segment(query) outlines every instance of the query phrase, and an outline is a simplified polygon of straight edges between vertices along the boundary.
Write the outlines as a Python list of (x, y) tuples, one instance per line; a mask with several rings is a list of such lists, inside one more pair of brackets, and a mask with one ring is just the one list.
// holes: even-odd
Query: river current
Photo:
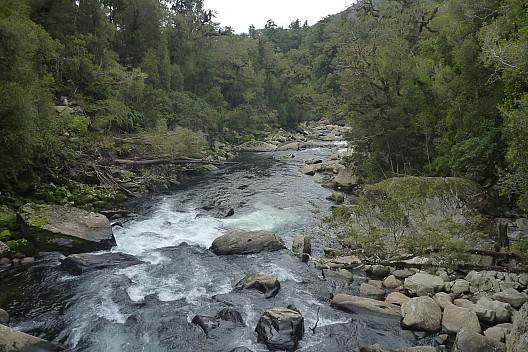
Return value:
[[(400, 320), (366, 314), (348, 314), (331, 308), (329, 302), (333, 293), (357, 294), (362, 273), (356, 273), (356, 280), (352, 283), (328, 272), (324, 274), (312, 264), (304, 264), (287, 250), (244, 256), (216, 256), (207, 249), (216, 237), (235, 229), (271, 231), (281, 236), (289, 248), (294, 237), (301, 234), (311, 235), (318, 231), (320, 218), (331, 205), (325, 198), (332, 193), (298, 170), (308, 158), (327, 158), (344, 145), (329, 144), (325, 147), (296, 151), (294, 159), (280, 157), (288, 152), (242, 154), (237, 163), (193, 181), (170, 193), (147, 196), (134, 210), (136, 214), (114, 228), (117, 245), (112, 251), (132, 254), (145, 263), (123, 269), (101, 270), (73, 277), (60, 268), (60, 254), (48, 254), (33, 268), (16, 270), (2, 277), (4, 308), (12, 314), (11, 327), (66, 345), (72, 351), (102, 352), (171, 351), (229, 351), (242, 345), (253, 351), (267, 351), (266, 346), (257, 342), (254, 330), (262, 313), (270, 307), (294, 305), (305, 318), (305, 334), (299, 345), (300, 351), (359, 351), (360, 347), (376, 343), (392, 348), (410, 346), (416, 343), (414, 335), (400, 328)], [(282, 287), (276, 297), (269, 299), (255, 291), (232, 292), (234, 285), (248, 273), (263, 273), (277, 277)], [(240, 311), (245, 326), (224, 322), (207, 335), (191, 321), (195, 315), (213, 316), (226, 306)], [(320, 254), (323, 246), (321, 240), (313, 240), (314, 251)], [(234, 216), (224, 217), (229, 209), (234, 209)]]

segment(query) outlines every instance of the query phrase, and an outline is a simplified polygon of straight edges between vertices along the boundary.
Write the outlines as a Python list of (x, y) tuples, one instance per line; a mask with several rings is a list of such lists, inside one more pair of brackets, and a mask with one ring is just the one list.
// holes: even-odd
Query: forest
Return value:
[(229, 26), (221, 27), (215, 20), (215, 10), (205, 8), (202, 0), (0, 0), (0, 182), (2, 193), (25, 193), (28, 186), (53, 175), (76, 179), (76, 164), (119, 156), (118, 140), (135, 138), (150, 140), (162, 155), (190, 156), (198, 150), (211, 148), (215, 141), (234, 144), (261, 136), (277, 128), (294, 130), (305, 121), (324, 120), (353, 127), (348, 138), (355, 152), (351, 160), (369, 183), (398, 175), (461, 176), (475, 180), (523, 211), (528, 210), (528, 5), (524, 0), (359, 0), (347, 10), (311, 25), (295, 19), (287, 28), (278, 27), (271, 18), (263, 28), (249, 27), (246, 34), (235, 34)]

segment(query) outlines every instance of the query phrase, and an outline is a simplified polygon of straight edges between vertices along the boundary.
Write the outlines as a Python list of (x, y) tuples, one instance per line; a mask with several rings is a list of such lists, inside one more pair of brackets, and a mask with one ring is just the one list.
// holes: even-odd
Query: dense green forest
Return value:
[(205, 9), (202, 0), (0, 0), (0, 182), (3, 188), (47, 172), (64, 173), (79, 160), (104, 158), (106, 152), (117, 153), (115, 141), (125, 136), (147, 136), (168, 150), (189, 153), (218, 141), (235, 143), (278, 127), (294, 129), (303, 121), (323, 119), (352, 126), (349, 137), (356, 152), (352, 162), (369, 182), (396, 175), (465, 176), (492, 187), (524, 210), (528, 209), (528, 4), (523, 0), (359, 0), (346, 11), (309, 26), (296, 19), (288, 28), (279, 27), (270, 19), (263, 29), (249, 28), (248, 33), (239, 35), (215, 22), (214, 9)]

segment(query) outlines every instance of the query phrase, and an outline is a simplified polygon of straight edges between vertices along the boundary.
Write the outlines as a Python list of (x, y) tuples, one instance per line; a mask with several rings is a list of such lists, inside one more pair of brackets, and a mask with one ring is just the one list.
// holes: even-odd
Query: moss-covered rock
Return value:
[(28, 203), (21, 208), (18, 214), (19, 223), (26, 239), (33, 243), (38, 250), (49, 251), (59, 251), (66, 254), (85, 252), (104, 249), (108, 249), (115, 245), (115, 240), (108, 219), (103, 215), (90, 212), (77, 208), (54, 205), (37, 205)]
[(0, 229), (11, 229), (16, 228), (16, 214), (12, 209), (7, 206), (3, 205), (0, 205)]

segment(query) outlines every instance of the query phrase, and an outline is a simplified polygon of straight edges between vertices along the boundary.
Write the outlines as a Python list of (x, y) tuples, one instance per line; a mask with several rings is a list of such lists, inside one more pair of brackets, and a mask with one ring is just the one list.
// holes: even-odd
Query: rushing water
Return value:
[[(247, 256), (217, 256), (206, 250), (215, 238), (232, 229), (267, 230), (279, 234), (289, 246), (296, 235), (312, 233), (319, 218), (318, 210), (331, 206), (324, 198), (332, 192), (314, 182), (314, 178), (298, 172), (305, 159), (316, 157), (326, 158), (341, 146), (331, 145), (297, 152), (294, 159), (281, 158), (281, 153), (249, 154), (241, 155), (239, 163), (207, 176), (172, 193), (149, 197), (136, 211), (138, 215), (114, 229), (117, 245), (112, 251), (133, 254), (145, 263), (123, 269), (102, 270), (73, 277), (59, 268), (60, 256), (51, 254), (39, 265), (26, 270), (15, 271), (3, 276), (3, 298), (5, 307), (12, 315), (12, 327), (64, 344), (72, 351), (106, 352), (139, 351), (227, 351), (243, 345), (254, 351), (267, 351), (266, 347), (256, 342), (255, 327), (260, 316), (268, 307), (293, 305), (299, 309), (305, 318), (306, 333), (298, 348), (303, 351), (358, 351), (360, 347), (376, 343), (394, 348), (412, 345), (415, 341), (412, 334), (400, 329), (399, 320), (367, 315), (351, 315), (330, 308), (329, 299), (334, 292), (357, 293), (358, 282), (350, 284), (343, 279), (328, 273), (325, 278), (311, 265), (303, 264), (286, 250)], [(283, 286), (277, 296), (268, 300), (255, 291), (232, 292), (233, 285), (247, 274), (259, 272), (276, 276)], [(195, 315), (213, 316), (224, 307), (233, 307), (243, 315), (245, 327), (224, 322), (206, 336), (202, 330), (190, 322)], [(234, 216), (225, 219), (224, 215), (231, 207), (235, 212)], [(317, 325), (314, 333), (308, 329)]]

